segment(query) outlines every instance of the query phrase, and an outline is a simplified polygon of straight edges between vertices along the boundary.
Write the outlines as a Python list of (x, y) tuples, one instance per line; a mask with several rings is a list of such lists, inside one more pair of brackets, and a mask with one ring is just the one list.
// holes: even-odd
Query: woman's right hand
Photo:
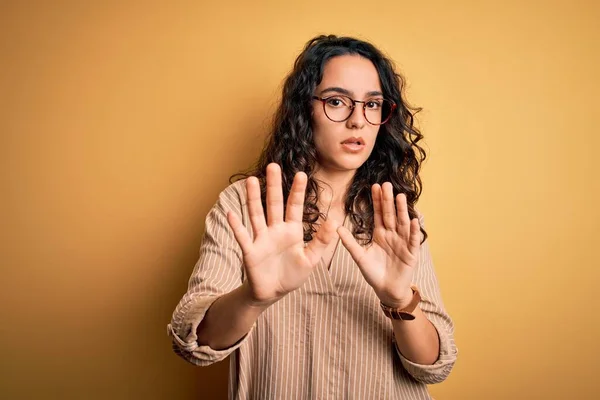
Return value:
[(287, 203), (285, 219), (283, 213), (283, 197), (280, 165), (272, 163), (267, 166), (267, 195), (266, 199), (267, 211), (267, 222), (265, 219), (261, 200), (260, 185), (257, 177), (249, 177), (246, 182), (249, 214), (254, 236), (253, 241), (245, 226), (233, 212), (228, 212), (227, 219), (242, 250), (247, 279), (244, 283), (249, 291), (251, 305), (260, 306), (270, 305), (302, 285), (318, 264), (324, 251), (328, 245), (337, 235), (337, 222), (329, 219), (319, 228), (311, 242), (305, 248), (303, 238), (303, 221), (304, 201), (307, 178), (306, 173), (300, 172), (295, 175)]

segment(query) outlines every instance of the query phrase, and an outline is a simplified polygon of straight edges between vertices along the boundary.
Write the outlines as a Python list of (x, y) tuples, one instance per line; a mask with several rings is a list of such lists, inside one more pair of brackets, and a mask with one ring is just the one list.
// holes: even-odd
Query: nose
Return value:
[(350, 129), (356, 128), (359, 129), (363, 128), (366, 122), (364, 114), (364, 105), (361, 103), (356, 103), (352, 111), (350, 116), (346, 122), (347, 127)]

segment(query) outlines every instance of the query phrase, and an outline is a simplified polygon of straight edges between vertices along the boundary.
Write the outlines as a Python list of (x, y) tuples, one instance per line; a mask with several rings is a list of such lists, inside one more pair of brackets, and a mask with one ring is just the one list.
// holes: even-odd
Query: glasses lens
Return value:
[(324, 107), (327, 117), (333, 121), (340, 122), (345, 120), (351, 115), (352, 111), (352, 102), (350, 98), (345, 96), (337, 96), (329, 97), (324, 103)]
[(391, 116), (394, 107), (392, 102), (387, 100), (381, 99), (372, 99), (365, 102), (365, 116), (368, 122), (372, 124), (377, 125), (384, 124)]

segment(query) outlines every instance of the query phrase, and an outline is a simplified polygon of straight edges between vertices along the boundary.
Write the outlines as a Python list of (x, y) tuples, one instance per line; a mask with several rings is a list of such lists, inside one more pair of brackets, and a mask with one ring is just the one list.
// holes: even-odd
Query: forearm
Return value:
[(439, 338), (437, 331), (433, 325), (427, 318), (421, 309), (418, 306), (414, 311), (415, 319), (410, 321), (396, 320), (392, 320), (394, 334), (398, 348), (404, 357), (413, 362), (418, 364), (429, 365), (434, 364), (438, 359), (440, 347)]
[(199, 326), (197, 330), (198, 343), (201, 345), (207, 345), (216, 350), (227, 349), (236, 343), (249, 332), (261, 313), (272, 304), (260, 305), (255, 305), (250, 301), (248, 282), (244, 282), (240, 287), (220, 297), (211, 305)]

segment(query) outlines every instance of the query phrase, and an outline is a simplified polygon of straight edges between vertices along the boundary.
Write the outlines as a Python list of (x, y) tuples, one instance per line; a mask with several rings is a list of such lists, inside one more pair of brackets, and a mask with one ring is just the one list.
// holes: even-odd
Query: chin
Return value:
[(365, 155), (349, 154), (336, 154), (333, 158), (331, 155), (335, 153), (331, 152), (329, 157), (319, 160), (319, 165), (320, 164), (322, 168), (330, 170), (341, 171), (357, 170), (359, 168), (367, 161), (368, 157), (369, 156), (365, 157)]
[(360, 159), (354, 158), (356, 159), (340, 159), (333, 162), (329, 163), (329, 166), (338, 170), (356, 170), (362, 166), (366, 161), (366, 159)]

